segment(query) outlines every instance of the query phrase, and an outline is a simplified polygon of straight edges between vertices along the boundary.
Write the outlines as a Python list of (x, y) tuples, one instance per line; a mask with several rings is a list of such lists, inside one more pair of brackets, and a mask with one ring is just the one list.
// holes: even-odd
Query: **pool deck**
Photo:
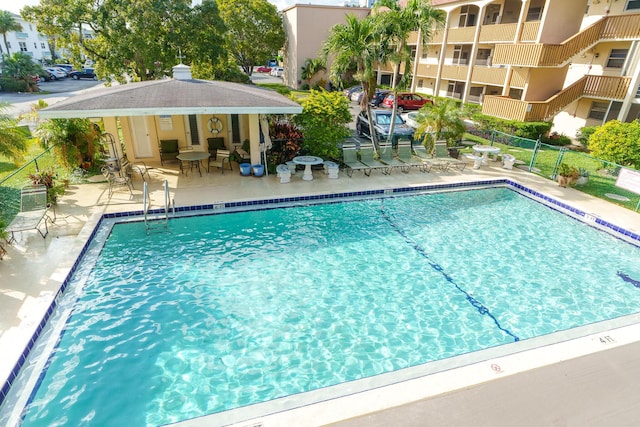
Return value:
[[(514, 354), (501, 359), (491, 359), (406, 382), (352, 394), (344, 398), (275, 413), (266, 412), (233, 424), (238, 426), (331, 425), (347, 427), (400, 425), (404, 426), (445, 425), (510, 426), (514, 425), (623, 426), (640, 425), (640, 364), (636, 361), (640, 350), (640, 326), (633, 325), (548, 347)], [(5, 383), (55, 294), (81, 250), (92, 227), (103, 213), (142, 210), (141, 179), (135, 177), (133, 196), (123, 187), (117, 189), (109, 200), (106, 182), (71, 186), (56, 207), (57, 219), (45, 240), (36, 231), (17, 234), (17, 242), (7, 248), (9, 253), (0, 264), (0, 382)], [(466, 182), (505, 177), (639, 234), (640, 215), (609, 202), (591, 197), (571, 188), (561, 188), (555, 183), (522, 170), (504, 170), (493, 162), (489, 167), (476, 170), (467, 167), (464, 172), (424, 173), (414, 170), (407, 174), (395, 171), (388, 177), (375, 170), (369, 178), (356, 171), (350, 179), (341, 170), (339, 179), (329, 179), (320, 171), (314, 171), (314, 181), (303, 181), (301, 171), (286, 184), (281, 184), (275, 175), (259, 178), (240, 176), (236, 165), (233, 173), (216, 170), (210, 173), (182, 175), (175, 169), (155, 165), (150, 171), (150, 193), (152, 208), (161, 207), (163, 198), (162, 184), (166, 178), (176, 206), (195, 205), (266, 198), (359, 191), (416, 185)], [(204, 417), (179, 424), (184, 426), (219, 425)]]

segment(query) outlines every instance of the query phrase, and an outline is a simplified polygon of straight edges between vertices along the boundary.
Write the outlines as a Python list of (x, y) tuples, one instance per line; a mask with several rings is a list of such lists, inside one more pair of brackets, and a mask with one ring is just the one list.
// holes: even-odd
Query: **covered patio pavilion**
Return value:
[(189, 67), (183, 64), (173, 66), (174, 78), (119, 85), (89, 92), (72, 97), (39, 111), (40, 118), (89, 118), (97, 121), (102, 120), (105, 132), (112, 135), (120, 143), (108, 148), (110, 157), (121, 159), (125, 152), (129, 161), (156, 163), (161, 161), (159, 144), (160, 140), (177, 140), (180, 147), (206, 152), (208, 148), (207, 139), (214, 138), (221, 140), (226, 148), (232, 152), (248, 141), (251, 164), (261, 164), (261, 132), (269, 131), (260, 127), (260, 117), (264, 115), (297, 114), (303, 111), (300, 105), (277, 92), (255, 86), (219, 81), (193, 80)]

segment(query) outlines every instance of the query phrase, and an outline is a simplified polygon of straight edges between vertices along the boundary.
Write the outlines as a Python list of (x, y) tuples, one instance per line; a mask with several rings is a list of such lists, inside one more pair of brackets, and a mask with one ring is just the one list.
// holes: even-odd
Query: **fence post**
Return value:
[(529, 166), (529, 172), (532, 172), (534, 164), (535, 164), (536, 157), (541, 143), (540, 138), (538, 138), (535, 142), (533, 152)]
[(489, 145), (493, 146), (494, 145), (495, 135), (496, 131), (494, 130), (492, 130), (491, 137), (491, 144)]
[(555, 180), (557, 177), (557, 173), (559, 166), (562, 162), (563, 157), (565, 152), (566, 152), (566, 148), (562, 147), (559, 151), (558, 157), (554, 166), (553, 172), (552, 173), (551, 178)]

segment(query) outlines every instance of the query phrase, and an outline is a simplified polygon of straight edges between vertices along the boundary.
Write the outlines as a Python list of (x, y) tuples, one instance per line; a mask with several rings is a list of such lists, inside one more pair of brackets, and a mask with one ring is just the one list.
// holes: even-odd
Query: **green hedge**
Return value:
[(481, 129), (490, 130), (494, 130), (524, 138), (536, 140), (542, 135), (547, 135), (553, 124), (550, 122), (524, 122), (513, 120), (508, 120), (486, 115), (480, 113), (476, 113), (471, 117)]

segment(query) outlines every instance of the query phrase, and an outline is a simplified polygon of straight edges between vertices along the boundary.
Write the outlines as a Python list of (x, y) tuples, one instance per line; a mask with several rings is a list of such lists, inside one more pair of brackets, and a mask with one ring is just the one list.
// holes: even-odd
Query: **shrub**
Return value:
[(547, 134), (551, 128), (552, 123), (548, 122), (524, 122), (513, 120), (507, 120), (479, 113), (475, 113), (472, 117), (477, 126), (481, 130), (494, 130), (524, 138), (536, 140), (542, 135)]
[(597, 130), (598, 126), (586, 126), (588, 127), (584, 127), (580, 128), (576, 134), (576, 137), (579, 142), (586, 147), (588, 144), (589, 139), (593, 133)]
[(310, 89), (310, 87), (308, 83), (305, 83), (301, 85), (301, 90), (305, 90), (305, 91)]
[(591, 151), (591, 154), (595, 157), (625, 166), (630, 166), (640, 170), (640, 123), (637, 119), (630, 123), (623, 123), (617, 120), (610, 121), (596, 129), (589, 138), (588, 147)]
[(571, 139), (565, 135), (556, 133), (557, 132), (553, 132), (552, 134), (547, 137), (542, 137), (542, 142), (549, 145), (559, 146), (563, 146), (571, 144)]

